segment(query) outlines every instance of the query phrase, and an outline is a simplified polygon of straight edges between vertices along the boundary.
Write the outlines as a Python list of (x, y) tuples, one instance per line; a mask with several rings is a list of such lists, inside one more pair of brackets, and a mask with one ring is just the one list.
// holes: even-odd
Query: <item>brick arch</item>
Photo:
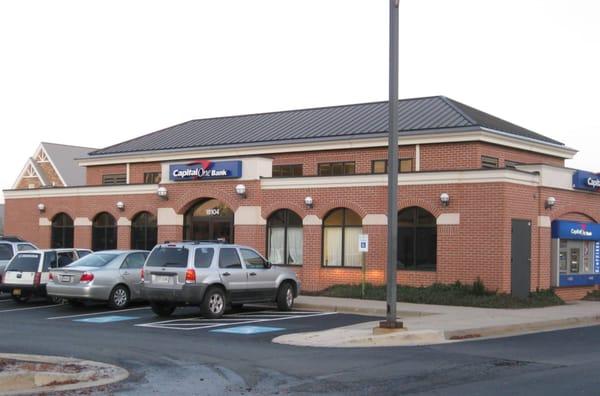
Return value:
[(279, 210), (286, 209), (290, 210), (296, 213), (300, 218), (304, 218), (307, 214), (305, 209), (298, 205), (287, 203), (281, 203), (277, 202), (269, 205), (265, 207), (262, 207), (261, 211), (261, 215), (264, 219), (268, 219), (273, 213)]
[(141, 205), (137, 206), (131, 210), (129, 215), (125, 216), (128, 220), (132, 221), (137, 215), (143, 212), (147, 212), (153, 214), (151, 215), (157, 216), (157, 209), (155, 205), (151, 205), (145, 204), (147, 205)]
[(89, 219), (93, 224), (94, 219), (98, 216), (103, 213), (107, 213), (111, 215), (115, 220), (115, 225), (117, 225), (118, 219), (121, 217), (118, 212), (110, 210), (99, 210), (89, 217)]
[(582, 216), (583, 216), (596, 223), (598, 223), (598, 217), (596, 217), (592, 215), (581, 210), (581, 206), (576, 206), (572, 205), (574, 206), (569, 206), (565, 208), (560, 212), (557, 212), (558, 214), (554, 216), (550, 216), (552, 220), (557, 220), (562, 218), (570, 214), (576, 214)]
[(430, 213), (437, 219), (443, 212), (441, 209), (433, 205), (429, 202), (421, 199), (415, 198), (409, 199), (400, 199), (397, 210), (398, 212), (402, 210), (407, 208), (416, 206), (426, 210)]
[(332, 200), (327, 203), (317, 214), (320, 219), (324, 219), (325, 216), (332, 210), (338, 208), (347, 208), (352, 210), (358, 214), (363, 219), (368, 213), (363, 207), (356, 203), (352, 201), (344, 200)]
[(58, 215), (63, 213), (67, 215), (74, 221), (77, 216), (72, 215), (72, 213), (70, 213), (68, 209), (58, 209), (54, 211), (49, 213), (44, 214), (43, 213), (41, 217), (45, 217), (51, 222), (52, 222), (54, 218)]
[(224, 203), (234, 212), (236, 211), (239, 205), (238, 205), (232, 200), (230, 196), (219, 191), (213, 190), (209, 192), (204, 193), (192, 190), (185, 193), (177, 200), (173, 206), (177, 214), (184, 214), (195, 204), (200, 200), (205, 199), (216, 199)]

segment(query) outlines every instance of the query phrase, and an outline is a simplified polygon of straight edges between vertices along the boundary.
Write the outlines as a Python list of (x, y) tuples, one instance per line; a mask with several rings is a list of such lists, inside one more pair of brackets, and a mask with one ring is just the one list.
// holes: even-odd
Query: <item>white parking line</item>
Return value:
[(33, 307), (17, 308), (5, 310), (0, 310), (0, 313), (4, 313), (20, 311), (30, 310), (46, 308), (52, 307), (56, 307), (61, 305), (63, 304), (47, 304), (49, 305), (37, 306)]
[(337, 312), (327, 312), (323, 313), (317, 313), (309, 315), (294, 315), (275, 318), (261, 319), (240, 320), (239, 322), (231, 323), (232, 322), (224, 323), (219, 323), (221, 319), (214, 320), (215, 324), (199, 325), (201, 326), (191, 327), (194, 323), (189, 323), (189, 328), (187, 323), (182, 327), (176, 327), (180, 324), (174, 322), (183, 320), (172, 320), (134, 325), (141, 327), (169, 329), (186, 331), (191, 330), (215, 328), (237, 324), (247, 324), (271, 322), (278, 321), (289, 320), (308, 317), (313, 317), (331, 315), (335, 315)]
[(109, 314), (118, 314), (124, 312), (137, 310), (150, 309), (150, 307), (140, 307), (136, 308), (132, 308), (120, 310), (115, 310), (98, 312), (92, 313), (73, 315), (59, 316), (47, 318), (47, 320), (50, 320), (63, 319), (81, 317), (98, 315)]

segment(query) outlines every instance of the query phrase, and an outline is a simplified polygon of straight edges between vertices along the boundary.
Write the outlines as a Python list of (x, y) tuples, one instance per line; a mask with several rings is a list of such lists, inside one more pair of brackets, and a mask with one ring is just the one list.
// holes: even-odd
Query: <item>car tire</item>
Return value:
[(162, 303), (152, 302), (150, 305), (152, 310), (155, 314), (156, 315), (160, 317), (168, 317), (174, 312), (176, 308), (174, 305)]
[(48, 296), (47, 299), (50, 303), (55, 304), (64, 304), (66, 300), (64, 298), (55, 296)]
[(278, 309), (282, 311), (289, 311), (293, 308), (294, 298), (294, 293), (293, 286), (288, 282), (284, 282), (279, 288), (277, 295), (277, 299), (276, 301)]
[(130, 301), (130, 294), (129, 290), (126, 286), (122, 285), (118, 285), (113, 288), (110, 294), (108, 304), (111, 309), (119, 310), (125, 308), (129, 305)]
[(225, 292), (219, 287), (210, 287), (206, 292), (203, 299), (201, 306), (201, 311), (202, 315), (206, 318), (213, 319), (217, 319), (223, 316), (226, 308), (226, 301)]

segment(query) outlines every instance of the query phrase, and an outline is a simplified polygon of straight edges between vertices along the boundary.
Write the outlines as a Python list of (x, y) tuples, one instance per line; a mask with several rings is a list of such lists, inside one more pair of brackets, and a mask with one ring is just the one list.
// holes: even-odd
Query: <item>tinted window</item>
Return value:
[(72, 252), (62, 252), (58, 253), (58, 267), (63, 267), (71, 263), (75, 260), (74, 253)]
[(56, 252), (52, 251), (53, 252), (46, 252), (44, 255), (44, 259), (43, 272), (47, 272), (50, 268), (56, 268), (57, 266), (57, 256)]
[(72, 264), (67, 267), (75, 266), (98, 267), (102, 267), (106, 265), (116, 258), (119, 254), (111, 253), (94, 253), (87, 256), (78, 260)]
[(189, 252), (188, 249), (179, 247), (161, 247), (153, 250), (150, 255), (145, 266), (152, 267), (168, 267), (183, 268), (187, 267), (188, 257)]
[(235, 248), (220, 248), (219, 265), (220, 268), (242, 268), (240, 259)]
[(214, 254), (214, 250), (215, 249), (211, 248), (202, 247), (195, 250), (195, 259), (194, 263), (196, 268), (209, 268), (212, 262)]
[(77, 250), (77, 251), (79, 258), (82, 258), (90, 254), (91, 253), (90, 251), (82, 250)]
[(9, 260), (13, 257), (13, 253), (12, 246), (9, 244), (2, 243), (1, 245), (0, 243), (0, 260)]
[(134, 269), (139, 269), (143, 267), (146, 258), (144, 254), (140, 252), (141, 253), (134, 253), (129, 255), (125, 261), (125, 262), (122, 267), (123, 268)]
[(247, 268), (256, 269), (265, 269), (265, 262), (263, 258), (259, 254), (252, 250), (248, 249), (240, 249), (241, 253)]
[(10, 264), (7, 271), (30, 272), (37, 272), (39, 264), (40, 257), (40, 253), (21, 253), (16, 256)]
[(19, 251), (23, 251), (36, 250), (36, 247), (30, 244), (21, 244), (17, 245), (17, 250)]

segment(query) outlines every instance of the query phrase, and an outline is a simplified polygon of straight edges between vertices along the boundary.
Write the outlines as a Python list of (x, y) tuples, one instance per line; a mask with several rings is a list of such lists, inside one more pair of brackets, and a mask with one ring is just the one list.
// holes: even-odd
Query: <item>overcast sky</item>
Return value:
[[(194, 118), (387, 100), (388, 28), (388, 0), (344, 0), (112, 1), (2, 0), (0, 4), (0, 187), (9, 189), (26, 161), (41, 141), (87, 146), (100, 148)], [(600, 172), (600, 78), (600, 1), (594, 0), (400, 0), (400, 98), (445, 95), (561, 141), (581, 151), (569, 166)]]

